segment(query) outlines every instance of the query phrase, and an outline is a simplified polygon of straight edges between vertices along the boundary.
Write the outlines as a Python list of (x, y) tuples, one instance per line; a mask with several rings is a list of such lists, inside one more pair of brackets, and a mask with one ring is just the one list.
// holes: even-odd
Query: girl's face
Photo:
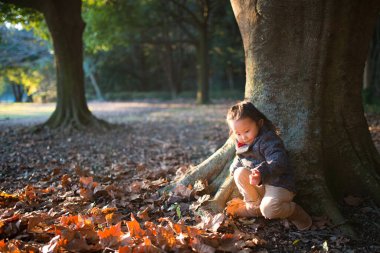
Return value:
[(245, 118), (237, 120), (232, 120), (228, 121), (229, 126), (232, 132), (239, 143), (250, 144), (252, 144), (254, 140), (257, 136), (262, 125), (263, 125), (263, 121), (262, 119), (258, 122), (256, 122), (250, 118)]

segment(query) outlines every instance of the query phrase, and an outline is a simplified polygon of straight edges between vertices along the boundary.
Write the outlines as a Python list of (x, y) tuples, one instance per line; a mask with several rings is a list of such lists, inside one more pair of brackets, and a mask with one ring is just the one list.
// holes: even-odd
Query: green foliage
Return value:
[(364, 111), (368, 113), (380, 113), (380, 99), (374, 95), (377, 93), (372, 89), (362, 90), (362, 98), (364, 106)]
[(49, 40), (50, 38), (49, 32), (43, 16), (41, 13), (33, 9), (27, 8), (21, 8), (11, 4), (7, 4), (0, 2), (0, 24), (5, 25), (9, 27), (16, 27), (20, 29), (24, 29), (28, 31), (33, 31), (37, 37), (41, 38), (45, 40)]
[[(83, 0), (82, 15), (86, 24), (84, 36), (85, 50), (85, 59), (91, 62), (91, 71), (97, 82), (101, 91), (108, 94), (108, 99), (138, 99), (155, 95), (163, 99), (169, 99), (173, 97), (190, 97), (195, 95), (196, 83), (196, 47), (198, 32), (194, 17), (201, 21), (203, 13), (200, 2), (193, 0), (186, 1), (174, 0), (167, 1), (159, 0)], [(212, 96), (221, 91), (231, 89), (242, 89), (244, 84), (244, 66), (241, 39), (229, 3), (213, 0), (210, 6), (210, 24), (209, 28), (211, 65)], [(0, 3), (2, 16), (1, 22), (7, 25), (8, 29), (20, 28), (31, 31), (38, 40), (31, 43), (36, 45), (40, 43), (47, 47), (48, 51), (52, 51), (49, 32), (41, 14), (31, 9), (21, 9), (9, 4)], [(14, 64), (15, 55), (28, 52), (34, 52), (37, 47), (22, 46), (19, 42), (6, 42), (11, 36), (21, 41), (16, 32), (7, 31), (9, 36), (0, 42), (0, 47), (18, 44), (17, 50), (4, 50), (13, 53), (6, 56), (8, 60), (0, 63), (4, 67), (25, 67), (25, 73), (31, 73), (39, 69), (43, 76), (38, 93), (42, 93), (43, 86), (48, 87), (47, 83), (52, 83), (51, 79), (52, 73), (40, 70), (47, 67), (52, 71), (53, 67), (52, 54), (44, 61), (35, 61), (44, 58), (37, 55), (24, 57), (22, 63)], [(88, 98), (93, 93), (91, 85), (87, 84), (88, 89)], [(169, 61), (173, 62), (169, 70)], [(86, 78), (86, 82), (90, 82), (90, 78)]]
[[(199, 3), (195, 1), (182, 2), (177, 0), (169, 1), (146, 0), (142, 1), (122, 0), (107, 1), (98, 2), (84, 1), (83, 16), (86, 22), (86, 28), (84, 36), (86, 57), (91, 59), (94, 64), (94, 69), (101, 90), (108, 94), (108, 99), (132, 99), (139, 94), (149, 91), (160, 91), (159, 97), (172, 98), (173, 88), (169, 86), (168, 75), (172, 74), (172, 82), (180, 87), (176, 92), (178, 97), (187, 92), (195, 94), (196, 84), (196, 70), (197, 60), (195, 46), (199, 35), (193, 18), (188, 11), (192, 12), (200, 21), (202, 14)], [(216, 85), (211, 89), (242, 89), (244, 85), (244, 57), (240, 35), (230, 5), (216, 1), (212, 1), (212, 18), (210, 22), (211, 51), (209, 52), (212, 59), (210, 68), (212, 74), (211, 78)], [(170, 59), (174, 65), (168, 69)], [(181, 4), (185, 4), (187, 11), (182, 8)]]

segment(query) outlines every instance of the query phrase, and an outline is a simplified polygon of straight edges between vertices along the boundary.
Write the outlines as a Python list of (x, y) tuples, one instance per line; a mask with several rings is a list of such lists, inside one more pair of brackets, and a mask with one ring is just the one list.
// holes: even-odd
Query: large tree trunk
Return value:
[(84, 87), (83, 58), (83, 44), (82, 37), (85, 25), (81, 17), (81, 0), (0, 0), (6, 3), (10, 3), (22, 8), (26, 7), (31, 8), (43, 13), (43, 14), (52, 37), (57, 69), (57, 104), (55, 110), (49, 119), (44, 125), (53, 128), (83, 128), (88, 126), (92, 126), (103, 129), (107, 127), (107, 123), (94, 117), (89, 110), (87, 106)]
[[(380, 158), (372, 142), (363, 110), (361, 98), (362, 76), (369, 43), (380, 5), (379, 1), (297, 1), (293, 0), (277, 1), (231, 0), (232, 7), (242, 35), (245, 53), (246, 75), (245, 97), (252, 102), (277, 125), (295, 166), (298, 190), (298, 198), (308, 210), (315, 214), (326, 214), (337, 224), (343, 223), (344, 220), (337, 207), (335, 198), (351, 193), (367, 193), (380, 205), (380, 186), (379, 182)], [(207, 160), (190, 171), (179, 183), (187, 185), (200, 178), (208, 180), (216, 194), (211, 204), (216, 210), (223, 208), (228, 197), (233, 191), (234, 184), (230, 177), (226, 176), (229, 162), (233, 155), (233, 146), (230, 139), (224, 147)]]

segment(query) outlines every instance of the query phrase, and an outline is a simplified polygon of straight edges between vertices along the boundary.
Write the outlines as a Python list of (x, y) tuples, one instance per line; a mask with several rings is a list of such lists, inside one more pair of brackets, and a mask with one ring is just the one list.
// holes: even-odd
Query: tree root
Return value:
[(234, 141), (230, 138), (224, 145), (211, 156), (200, 164), (192, 168), (187, 172), (179, 179), (171, 184), (161, 189), (160, 193), (173, 189), (176, 185), (181, 184), (186, 186), (190, 185), (194, 185), (195, 182), (200, 179), (204, 179), (208, 181), (212, 191), (216, 192), (219, 187), (224, 181), (228, 173), (228, 167), (229, 163), (232, 159), (235, 151), (234, 148)]
[(101, 119), (97, 118), (89, 112), (89, 113), (80, 112), (74, 113), (70, 113), (66, 112), (65, 114), (55, 111), (52, 115), (46, 122), (36, 126), (30, 130), (34, 132), (39, 132), (45, 129), (53, 129), (59, 131), (65, 132), (80, 131), (84, 131), (93, 130), (97, 132), (104, 132), (112, 128), (114, 124), (111, 124)]
[(339, 227), (342, 232), (346, 235), (352, 237), (350, 238), (358, 239), (357, 235), (351, 225), (347, 223), (346, 219), (343, 217), (341, 213), (336, 204), (336, 202), (332, 196), (331, 195), (328, 189), (324, 188), (325, 193), (324, 195), (320, 200), (320, 202), (324, 210), (324, 213), (327, 214), (333, 223), (335, 227)]

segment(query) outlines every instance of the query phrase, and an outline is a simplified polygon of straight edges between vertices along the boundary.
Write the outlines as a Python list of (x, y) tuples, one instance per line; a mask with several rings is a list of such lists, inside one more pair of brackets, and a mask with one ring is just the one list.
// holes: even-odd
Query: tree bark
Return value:
[(52, 1), (45, 1), (42, 3), (41, 10), (44, 16), (52, 37), (57, 67), (57, 103), (55, 111), (45, 124), (50, 127), (55, 128), (84, 128), (90, 125), (102, 128), (106, 126), (105, 122), (97, 119), (90, 112), (87, 105), (85, 96), (83, 62), (83, 44), (82, 37), (85, 25), (81, 17), (81, 1), (75, 0), (56, 0)]
[[(315, 214), (327, 214), (335, 224), (345, 223), (335, 200), (347, 194), (357, 193), (368, 194), (380, 205), (379, 188), (380, 157), (371, 139), (364, 113), (361, 98), (362, 76), (369, 43), (380, 6), (379, 1), (367, 1), (363, 2), (338, 0), (324, 1), (298, 1), (290, 0), (280, 1), (230, 0), (242, 36), (245, 54), (246, 76), (245, 98), (253, 102), (279, 128), (296, 170), (296, 178), (298, 189), (297, 201), (302, 203), (307, 210)], [(215, 183), (219, 175), (225, 175), (234, 149), (230, 139), (224, 147), (207, 160), (190, 171), (179, 183), (187, 185), (200, 178), (209, 180), (209, 184), (219, 187), (210, 206), (219, 211), (233, 191), (234, 184), (231, 178)], [(342, 226), (346, 233), (353, 234), (349, 227)]]
[(15, 100), (15, 102), (22, 102), (23, 92), (24, 94), (23, 90), (23, 86), (19, 84), (11, 84), (12, 90)]

